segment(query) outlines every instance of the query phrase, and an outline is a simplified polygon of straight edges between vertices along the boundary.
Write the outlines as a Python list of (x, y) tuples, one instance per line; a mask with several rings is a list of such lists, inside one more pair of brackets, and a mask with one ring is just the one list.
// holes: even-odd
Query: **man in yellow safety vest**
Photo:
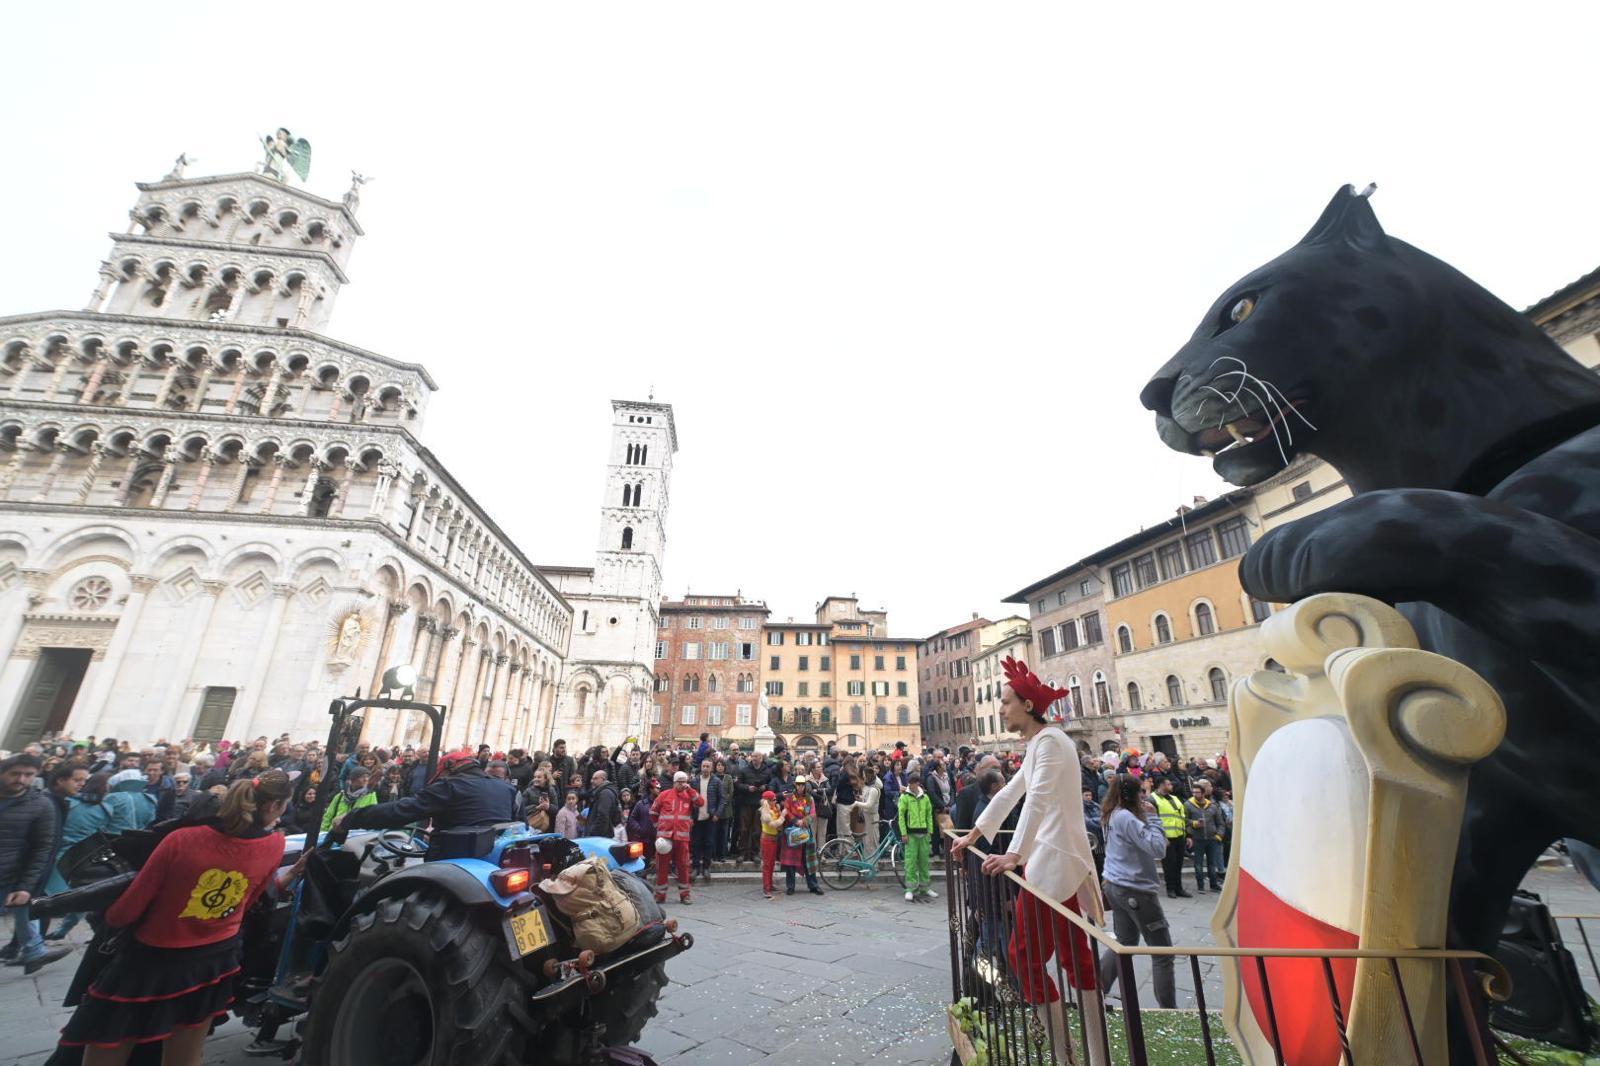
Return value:
[(1182, 866), (1185, 850), (1189, 843), (1188, 831), (1183, 803), (1172, 795), (1174, 786), (1171, 775), (1162, 775), (1157, 781), (1152, 799), (1160, 817), (1166, 840), (1166, 850), (1162, 863), (1168, 898), (1192, 896), (1182, 888)]

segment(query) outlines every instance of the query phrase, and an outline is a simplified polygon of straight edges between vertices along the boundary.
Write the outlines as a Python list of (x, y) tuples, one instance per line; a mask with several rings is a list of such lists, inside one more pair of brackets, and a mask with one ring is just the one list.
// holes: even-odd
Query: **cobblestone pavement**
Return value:
[[(717, 875), (710, 886), (696, 886), (693, 906), (667, 905), (668, 913), (697, 938), (695, 948), (667, 964), (671, 982), (641, 1043), (664, 1066), (804, 1062), (811, 1066), (943, 1066), (950, 1054), (942, 1013), (951, 993), (945, 901), (907, 904), (892, 881), (814, 897), (802, 891), (766, 902), (754, 876)], [(59, 1006), (77, 960), (75, 955), (28, 978), (17, 968), (0, 968), (0, 1065), (40, 1066), (68, 1013)], [(1534, 870), (1526, 883), (1557, 911), (1596, 912), (1600, 899), (1569, 869)], [(1211, 944), (1209, 924), (1214, 895), (1166, 901), (1176, 943)], [(222, 1027), (207, 1045), (206, 1064), (234, 1066), (265, 1061), (242, 1055), (251, 1035), (235, 1020)], [(1562, 928), (1590, 990), (1599, 987), (1570, 922)], [(1208, 1002), (1220, 1002), (1220, 985), (1213, 963), (1201, 960)], [(1178, 966), (1180, 1006), (1192, 1004), (1192, 978), (1186, 965)], [(1141, 1004), (1154, 1004), (1147, 965), (1139, 963)]]

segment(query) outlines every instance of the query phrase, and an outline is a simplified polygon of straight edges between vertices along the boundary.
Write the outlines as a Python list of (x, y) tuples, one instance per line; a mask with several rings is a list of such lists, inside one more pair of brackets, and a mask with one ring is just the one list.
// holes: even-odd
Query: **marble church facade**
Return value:
[[(128, 233), (118, 234), (86, 309), (0, 317), (0, 748), (13, 748), (46, 732), (151, 740), (322, 734), (330, 698), (373, 690), (385, 666), (409, 660), (421, 673), (418, 698), (450, 705), (445, 740), (507, 747), (537, 743), (554, 714), (574, 621), (574, 608), (418, 440), (434, 383), (425, 369), (335, 340), (324, 334), (360, 228), (355, 193), (331, 201), (258, 173), (140, 183)], [(374, 743), (421, 740), (419, 724), (373, 717), (366, 724)]]

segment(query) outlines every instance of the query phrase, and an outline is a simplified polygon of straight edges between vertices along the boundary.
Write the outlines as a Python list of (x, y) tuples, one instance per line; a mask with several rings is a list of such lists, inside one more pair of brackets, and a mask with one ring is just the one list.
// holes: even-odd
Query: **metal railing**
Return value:
[[(1281, 1007), (1275, 1010), (1269, 960), (1316, 960), (1326, 987), (1328, 1015), (1344, 1063), (1370, 1065), (1352, 1052), (1348, 1028), (1350, 1003), (1342, 1001), (1335, 967), (1353, 972), (1359, 959), (1387, 964), (1413, 1063), (1422, 1066), (1427, 1036), (1418, 1030), (1417, 1008), (1408, 998), (1401, 965), (1415, 977), (1423, 966), (1442, 966), (1448, 974), (1448, 989), (1460, 1011), (1473, 1064), (1497, 1064), (1499, 1040), (1489, 1029), (1485, 993), (1502, 1000), (1510, 982), (1499, 962), (1481, 953), (1455, 950), (1255, 949), (1201, 945), (1157, 946), (1124, 944), (1056, 900), (1046, 898), (1014, 872), (988, 877), (977, 869), (987, 854), (974, 846), (961, 862), (945, 863), (954, 998), (959, 1003), (970, 996), (989, 1063), (998, 1066), (1104, 1062), (1145, 1066), (1152, 1061), (1135, 960), (1188, 960), (1193, 1006), (1161, 1011), (1163, 1033), (1199, 1043), (1181, 1060), (1217, 1066), (1219, 1047), (1237, 1053), (1214, 1013), (1222, 1004), (1208, 1003), (1201, 960), (1239, 959), (1241, 977), (1252, 972), (1274, 1061), (1282, 1066), (1298, 1034), (1280, 1031)], [(1120, 1027), (1109, 1019), (1100, 981), (1073, 980), (1074, 963), (1061, 958), (1064, 952), (1081, 960), (1086, 952), (1100, 973), (1114, 969), (1122, 1006)], [(1041, 974), (1071, 1005), (1068, 1011), (1029, 1001), (1030, 986), (1037, 1001)], [(1029, 921), (1031, 935), (1019, 942), (1018, 901), (1026, 894), (1031, 915), (1048, 914), (1049, 922)], [(1270, 968), (1282, 978), (1291, 962), (1279, 962)], [(1087, 1054), (1090, 1041), (1104, 1049), (1099, 1057)], [(1018, 962), (1032, 974), (1017, 974)], [(1580, 921), (1594, 916), (1564, 916)]]
[(1589, 995), (1600, 1002), (1600, 965), (1597, 965), (1594, 942), (1590, 934), (1590, 925), (1600, 927), (1600, 914), (1586, 914), (1556, 913), (1552, 912), (1551, 917), (1559, 930), (1563, 922), (1569, 923), (1576, 929), (1590, 968), (1586, 974), (1580, 970), (1580, 978), (1584, 979), (1584, 986)]

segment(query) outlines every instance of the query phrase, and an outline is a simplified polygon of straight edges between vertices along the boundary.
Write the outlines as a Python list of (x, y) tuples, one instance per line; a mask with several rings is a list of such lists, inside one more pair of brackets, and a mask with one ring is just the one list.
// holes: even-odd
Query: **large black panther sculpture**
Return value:
[(1544, 847), (1563, 835), (1600, 845), (1600, 391), (1600, 382), (1526, 318), (1448, 265), (1382, 232), (1367, 196), (1345, 186), (1298, 245), (1232, 285), (1207, 314), (1195, 334), (1140, 393), (1166, 443), (1179, 451), (1215, 455), (1214, 470), (1236, 485), (1258, 484), (1305, 451), (1332, 463), (1357, 494), (1352, 499), (1267, 533), (1241, 560), (1241, 582), (1258, 599), (1285, 603), (1327, 591), (1360, 593), (1394, 604), (1414, 623), (1422, 646), (1468, 664), (1496, 688), (1507, 705), (1507, 732), (1501, 747), (1473, 768), (1451, 892), (1452, 946), (1493, 950), (1513, 891)]

